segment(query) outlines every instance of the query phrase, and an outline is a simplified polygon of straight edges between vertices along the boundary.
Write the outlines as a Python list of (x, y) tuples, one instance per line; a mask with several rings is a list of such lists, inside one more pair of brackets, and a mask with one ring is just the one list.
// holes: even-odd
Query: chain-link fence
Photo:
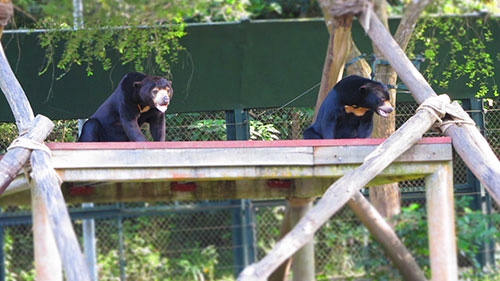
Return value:
[[(83, 240), (82, 227), (84, 219), (94, 219), (99, 280), (234, 280), (237, 272), (247, 263), (252, 261), (250, 257), (262, 258), (278, 239), (281, 220), (284, 214), (286, 201), (269, 201), (227, 200), (229, 201), (131, 203), (101, 204), (85, 209), (80, 206), (70, 206), (75, 229), (78, 236)], [(344, 207), (315, 235), (315, 260), (318, 280), (396, 280), (401, 279), (383, 256), (381, 250), (349, 209)], [(466, 268), (480, 264), (495, 264), (495, 245), (490, 238), (497, 233), (499, 224), (494, 216), (498, 207), (486, 198), (458, 156), (454, 159), (454, 178), (457, 206), (457, 233), (468, 248), (459, 252), (460, 266)], [(0, 242), (3, 246), (0, 255), (5, 280), (33, 280), (33, 248), (30, 212), (29, 206), (4, 206), (0, 215)], [(397, 221), (397, 231), (424, 269), (428, 269), (428, 256), (426, 240), (425, 198), (423, 180), (401, 182), (403, 214)], [(312, 107), (249, 110), (251, 135), (252, 139), (299, 139), (304, 128), (310, 124), (313, 113)], [(167, 140), (174, 141), (203, 140), (226, 140), (226, 112), (208, 112), (201, 113), (167, 115)], [(500, 152), (500, 102), (492, 101), (485, 104), (486, 111), (469, 111), (479, 116), (486, 136), (497, 156)], [(56, 128), (49, 138), (50, 141), (75, 141), (77, 133), (77, 121), (56, 121)], [(397, 107), (397, 127), (415, 113), (417, 104), (401, 103)], [(17, 134), (14, 124), (0, 124), (4, 134), (0, 149), (4, 151)], [(436, 132), (430, 132), (428, 136), (436, 136)]]

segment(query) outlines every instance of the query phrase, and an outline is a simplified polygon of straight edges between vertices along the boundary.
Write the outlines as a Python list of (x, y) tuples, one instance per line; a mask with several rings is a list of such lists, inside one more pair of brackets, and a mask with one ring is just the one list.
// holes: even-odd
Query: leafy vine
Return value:
[(449, 88), (449, 83), (461, 79), (466, 79), (465, 85), (470, 88), (476, 90), (476, 97), (483, 97), (487, 95), (491, 95), (498, 96), (498, 86), (495, 81), (495, 60), (499, 60), (488, 52), (488, 45), (493, 43), (493, 39), (492, 32), (487, 17), (463, 17), (451, 16), (449, 17), (430, 17), (423, 19), (423, 21), (417, 28), (411, 46), (412, 51), (423, 49), (424, 54), (428, 62), (427, 67), (424, 71), (424, 75), (434, 84), (445, 89)]
[[(101, 1), (85, 1), (84, 13), (80, 16), (84, 26), (79, 26), (72, 22), (76, 20), (68, 16), (68, 12), (59, 14), (51, 12), (37, 23), (38, 28), (47, 30), (39, 34), (40, 46), (45, 49), (45, 64), (40, 72), (41, 75), (53, 67), (63, 71), (63, 75), (70, 71), (72, 67), (76, 65), (84, 67), (88, 75), (92, 75), (95, 67), (100, 65), (104, 70), (109, 70), (118, 57), (121, 64), (132, 64), (137, 71), (144, 71), (146, 66), (150, 66), (163, 74), (170, 74), (171, 64), (177, 60), (178, 52), (184, 49), (178, 40), (185, 35), (185, 25), (181, 17), (169, 10), (167, 4), (156, 1), (152, 1), (145, 4), (140, 1), (131, 1), (126, 4), (120, 1)], [(47, 6), (45, 10), (56, 9), (51, 6)]]

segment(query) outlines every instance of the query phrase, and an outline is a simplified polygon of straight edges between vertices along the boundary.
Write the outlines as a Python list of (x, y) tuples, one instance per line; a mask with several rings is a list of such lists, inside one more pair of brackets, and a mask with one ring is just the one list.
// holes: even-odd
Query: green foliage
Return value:
[(496, 1), (480, 0), (434, 0), (427, 10), (427, 12), (432, 14), (447, 15), (458, 15), (476, 12), (480, 11), (482, 12), (486, 11), (495, 12), (497, 8), (496, 7)]
[[(327, 257), (316, 261), (317, 280), (332, 280), (332, 276), (345, 278), (343, 280), (371, 280), (375, 281), (390, 280), (401, 280), (399, 273), (384, 256), (380, 245), (372, 239), (370, 235), (349, 210), (344, 209), (325, 224), (315, 237), (317, 244), (321, 243), (321, 247), (315, 247), (316, 256)], [(485, 215), (479, 210), (474, 210), (470, 208), (471, 197), (464, 196), (456, 199), (457, 216), (456, 216), (458, 252), (460, 259), (464, 259), (470, 263), (471, 267), (461, 273), (461, 280), (499, 280), (497, 271), (492, 269), (484, 270), (478, 262), (477, 257), (483, 243), (491, 240), (498, 241), (500, 233), (496, 227), (500, 222), (500, 214), (493, 214)], [(402, 208), (402, 212), (394, 220), (396, 233), (410, 251), (422, 269), (430, 276), (428, 241), (427, 212), (426, 208), (418, 204), (412, 204)], [(259, 231), (259, 250), (266, 252), (273, 246), (276, 233), (271, 231), (269, 225), (263, 225)], [(259, 225), (263, 222), (274, 217), (275, 208), (258, 213)]]
[(254, 17), (258, 17), (262, 15), (271, 14), (276, 14), (281, 15), (283, 14), (283, 10), (281, 4), (277, 2), (273, 2), (269, 3), (269, 1), (263, 0), (252, 0), (250, 5), (249, 10), (251, 10)]
[(188, 127), (192, 133), (192, 140), (206, 141), (211, 140), (226, 140), (226, 124), (225, 120), (219, 119), (205, 119), (196, 121)]
[(277, 110), (265, 111), (259, 114), (255, 112), (251, 111), (250, 113), (253, 119), (259, 121), (264, 124), (274, 124), (279, 130), (281, 138), (294, 139), (302, 139), (302, 134), (304, 125), (308, 125), (312, 119), (314, 114), (314, 108), (310, 107), (306, 108), (281, 108)]
[[(481, 265), (477, 259), (477, 255), (480, 253), (481, 247), (486, 241), (497, 241), (500, 237), (500, 233), (494, 225), (500, 224), (500, 214), (491, 214), (487, 215), (483, 214), (481, 210), (472, 210), (470, 206), (473, 198), (469, 196), (461, 196), (456, 202), (457, 247), (460, 257), (466, 260), (473, 266), (464, 274), (465, 280), (487, 280), (491, 273), (484, 272)], [(420, 266), (429, 274), (430, 272), (428, 256), (429, 256), (428, 245), (428, 232), (426, 214), (426, 209), (417, 204), (413, 204), (408, 207), (403, 208), (401, 214), (395, 218), (396, 226), (396, 232), (413, 254)]]
[(48, 142), (74, 142), (77, 140), (78, 132), (78, 127), (77, 120), (53, 120), (54, 128), (50, 134), (47, 139)]
[(18, 235), (16, 237), (7, 229), (5, 233), (4, 240), (4, 246), (3, 250), (5, 255), (5, 261), (3, 266), (5, 266), (5, 281), (16, 281), (20, 280), (27, 281), (35, 281), (35, 270), (33, 264), (26, 259), (22, 260), (18, 259), (14, 254), (20, 252), (15, 246), (21, 246), (28, 245), (29, 250), (33, 250), (31, 241), (28, 241), (25, 236)]
[[(365, 228), (356, 220), (352, 219), (330, 219), (323, 227), (322, 231), (316, 235), (316, 239), (321, 241), (326, 246), (321, 250), (327, 251), (325, 255), (328, 259), (322, 261), (321, 269), (325, 276), (354, 276), (363, 274), (364, 270), (361, 260), (357, 258), (360, 249), (366, 244), (367, 232)], [(337, 214), (336, 217), (345, 217), (353, 214), (343, 209), (344, 214)]]
[(430, 17), (423, 19), (421, 24), (417, 27), (412, 43), (409, 47), (410, 51), (423, 50), (429, 66), (425, 69), (424, 74), (429, 81), (447, 90), (449, 83), (462, 79), (466, 81), (465, 85), (473, 89), (477, 89), (476, 97), (482, 97), (488, 94), (488, 93), (498, 97), (498, 86), (495, 82), (494, 76), (495, 72), (494, 64), (496, 59), (491, 56), (487, 51), (487, 46), (493, 44), (494, 39), (489, 26), (488, 18), (475, 17), (471, 23), (468, 18), (460, 17)]
[[(221, 119), (204, 119), (196, 121), (188, 127), (192, 132), (192, 140), (226, 140), (226, 121)], [(265, 124), (258, 120), (250, 120), (250, 136), (251, 140), (275, 140), (279, 139), (278, 134), (280, 133), (274, 126), (274, 124)]]
[(278, 237), (280, 236), (280, 231), (276, 226), (280, 225), (284, 217), (285, 207), (281, 206), (277, 206), (277, 207), (262, 209), (262, 211), (258, 210), (256, 213), (257, 221), (259, 222), (257, 226), (260, 239), (258, 239), (257, 244), (259, 250), (263, 253), (268, 253), (274, 246)]
[(215, 267), (218, 262), (218, 254), (215, 247), (211, 245), (205, 248), (201, 249), (197, 246), (190, 254), (182, 254), (180, 259), (175, 262), (177, 266), (182, 273), (182, 278), (186, 278), (183, 280), (204, 281), (212, 281), (216, 279), (214, 278), (215, 272)]
[[(167, 258), (161, 256), (160, 252), (139, 235), (136, 235), (132, 237), (125, 236), (127, 262), (126, 269), (127, 279), (140, 281), (143, 280), (170, 280), (170, 270)], [(98, 256), (98, 260), (100, 280), (119, 280), (120, 272), (120, 260), (117, 248), (106, 253)]]
[(484, 272), (482, 272), (481, 267), (477, 259), (477, 255), (480, 251), (483, 244), (488, 241), (498, 241), (500, 238), (500, 232), (492, 225), (498, 225), (500, 222), (500, 214), (496, 214), (484, 215), (481, 211), (473, 210), (470, 208), (472, 197), (465, 196), (456, 201), (459, 209), (459, 214), (456, 221), (458, 232), (458, 247), (460, 255), (467, 259), (472, 265), (476, 277), (481, 277)]
[(88, 75), (92, 75), (97, 63), (105, 70), (110, 69), (113, 64), (112, 58), (120, 57), (120, 64), (132, 64), (136, 71), (145, 71), (147, 66), (149, 72), (170, 74), (170, 64), (176, 61), (178, 52), (183, 49), (178, 40), (185, 35), (183, 22), (181, 18), (169, 9), (165, 9), (169, 4), (161, 1), (105, 1), (93, 0), (83, 1), (85, 5), (83, 10), (82, 27), (74, 22), (71, 1), (65, 0), (57, 3), (50, 1), (42, 7), (42, 19), (36, 22), (36, 27), (49, 30), (39, 34), (40, 44), (46, 51), (46, 64), (41, 73), (45, 72), (56, 67), (66, 73), (76, 64), (85, 67)]
[(0, 123), (0, 134), (2, 137), (2, 139), (0, 147), (0, 153), (6, 153), (7, 151), (7, 147), (18, 137), (19, 133), (17, 129), (16, 124), (12, 123)]
[(265, 124), (262, 122), (258, 120), (251, 120), (250, 123), (250, 132), (251, 140), (278, 140), (279, 138), (278, 134), (280, 134), (280, 133), (274, 126), (274, 124)]

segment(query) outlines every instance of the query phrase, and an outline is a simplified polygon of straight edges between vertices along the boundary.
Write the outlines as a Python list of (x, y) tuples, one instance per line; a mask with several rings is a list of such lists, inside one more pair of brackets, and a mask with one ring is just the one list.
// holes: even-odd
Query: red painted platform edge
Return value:
[[(369, 139), (341, 139), (327, 140), (323, 139), (319, 140), (286, 140), (264, 141), (190, 141), (172, 142), (168, 141), (164, 142), (95, 142), (81, 143), (77, 142), (73, 143), (47, 143), (48, 147), (53, 150), (97, 150), (105, 149), (109, 150), (118, 149), (155, 149), (178, 148), (186, 149), (209, 148), (241, 148), (245, 147), (254, 148), (283, 147), (301, 147), (342, 146), (355, 146), (378, 145), (382, 143), (385, 139), (379, 138), (371, 138)], [(451, 143), (451, 137), (433, 137), (431, 138), (422, 138), (418, 144), (446, 144)]]

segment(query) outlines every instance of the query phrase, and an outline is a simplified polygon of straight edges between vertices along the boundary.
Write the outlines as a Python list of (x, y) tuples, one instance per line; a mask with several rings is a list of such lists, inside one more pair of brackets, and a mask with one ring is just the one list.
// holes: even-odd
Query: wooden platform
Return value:
[[(320, 197), (329, 185), (348, 171), (360, 165), (368, 154), (374, 150), (384, 139), (353, 139), (346, 140), (245, 141), (199, 142), (99, 143), (48, 143), (53, 153), (52, 164), (63, 181), (63, 192), (68, 203), (88, 202), (195, 200), (211, 200), (249, 198), (255, 199), (297, 197)], [(438, 138), (425, 138), (399, 158), (370, 183), (370, 185), (421, 178), (434, 172), (443, 162), (448, 164), (452, 159), (451, 138), (440, 137)], [(29, 203), (29, 188), (25, 178), (22, 174), (8, 188), (0, 199), (0, 204), (22, 204)]]

